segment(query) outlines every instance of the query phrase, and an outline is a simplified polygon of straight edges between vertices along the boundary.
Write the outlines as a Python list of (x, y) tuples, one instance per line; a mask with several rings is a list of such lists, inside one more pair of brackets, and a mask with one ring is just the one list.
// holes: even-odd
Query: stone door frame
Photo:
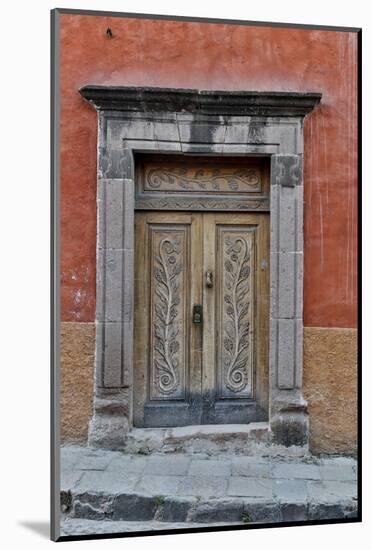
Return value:
[[(141, 153), (270, 156), (270, 315), (269, 368), (269, 425), (272, 443), (287, 445), (308, 445), (308, 421), (307, 406), (302, 394), (303, 330), (303, 119), (320, 101), (321, 93), (197, 91), (176, 89), (86, 86), (79, 91), (98, 111), (97, 266), (96, 350), (94, 406), (89, 433), (89, 445), (121, 449), (132, 426), (133, 335), (135, 170), (134, 153)], [(265, 203), (240, 207), (246, 211), (260, 211)]]

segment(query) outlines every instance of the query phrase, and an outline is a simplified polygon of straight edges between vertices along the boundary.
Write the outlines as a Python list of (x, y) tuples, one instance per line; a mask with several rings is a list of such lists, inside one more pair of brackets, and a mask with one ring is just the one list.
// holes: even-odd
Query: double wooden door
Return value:
[(135, 285), (134, 426), (141, 427), (182, 426), (192, 424), (245, 423), (266, 419), (268, 402), (269, 233), (269, 214), (229, 213), (137, 212), (135, 222)]

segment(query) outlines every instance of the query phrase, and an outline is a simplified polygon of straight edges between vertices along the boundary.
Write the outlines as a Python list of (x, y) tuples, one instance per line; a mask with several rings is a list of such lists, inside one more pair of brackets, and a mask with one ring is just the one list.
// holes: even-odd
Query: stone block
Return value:
[(69, 470), (67, 464), (65, 468), (62, 463), (61, 465), (62, 467), (60, 477), (60, 490), (63, 492), (68, 492), (76, 486), (78, 482), (81, 478), (84, 472), (80, 471), (74, 470)]
[[(291, 401), (286, 395), (284, 400), (278, 403), (277, 402), (279, 398), (276, 396), (272, 407), (282, 407), (288, 411), (272, 415), (270, 424), (271, 432), (271, 439), (274, 444), (282, 445), (286, 447), (293, 447), (297, 446), (302, 447), (301, 452), (306, 450), (308, 443), (308, 439), (309, 425), (308, 416), (304, 409), (305, 409), (304, 401), (298, 403), (294, 398)], [(282, 390), (277, 393), (285, 392)], [(286, 390), (291, 393), (292, 390)]]
[(295, 319), (295, 337), (296, 337), (294, 354), (295, 352), (295, 387), (301, 391), (302, 386), (303, 366), (303, 323), (301, 319)]
[(270, 465), (268, 460), (265, 460), (261, 457), (234, 457), (232, 463), (232, 475), (243, 476), (258, 478), (266, 478), (270, 477)]
[(83, 457), (75, 464), (74, 468), (81, 471), (86, 470), (105, 471), (112, 460), (113, 460), (114, 454), (109, 452), (107, 452), (101, 456), (98, 456), (93, 454)]
[(130, 455), (123, 455), (119, 454), (121, 455), (115, 457), (110, 463), (107, 468), (107, 472), (114, 472), (118, 478), (122, 477), (126, 477), (127, 473), (134, 473), (141, 474), (145, 467), (147, 461), (147, 457), (143, 457)]
[(265, 501), (258, 501), (253, 499), (245, 500), (244, 498), (243, 513), (246, 523), (254, 522), (265, 523), (275, 523), (281, 520), (280, 508), (278, 503), (273, 503), (270, 499)]
[(308, 521), (308, 507), (306, 503), (294, 502), (285, 502), (280, 504), (281, 521), (285, 522)]
[(356, 471), (353, 465), (349, 465), (328, 464), (320, 466), (320, 473), (322, 481), (355, 481), (357, 477)]
[(298, 479), (293, 480), (291, 479), (277, 479), (273, 481), (273, 489), (274, 495), (279, 501), (290, 502), (288, 503), (297, 502), (302, 502), (306, 503), (307, 499), (307, 487), (306, 480)]
[(271, 156), (271, 185), (280, 185), (283, 187), (294, 187), (302, 184), (302, 159), (301, 155), (280, 154)]
[(277, 362), (277, 381), (279, 389), (291, 389), (294, 387), (295, 365), (295, 321), (291, 319), (279, 319), (277, 322), (278, 353)]
[(105, 289), (105, 296), (104, 319), (99, 319), (110, 322), (122, 321), (122, 303), (123, 299), (122, 295), (123, 287), (123, 263), (124, 259), (122, 250), (106, 250), (105, 255), (104, 269), (105, 271), (105, 279), (104, 283)]
[(157, 509), (158, 505), (153, 497), (139, 494), (120, 494), (114, 499), (113, 508), (112, 519), (116, 521), (119, 520), (147, 521), (153, 519)]
[(296, 279), (296, 254), (290, 253), (278, 253), (278, 288), (277, 301), (278, 305), (277, 312), (279, 318), (290, 319), (294, 317), (295, 313), (295, 301)]
[(224, 460), (204, 460), (192, 459), (189, 470), (189, 476), (195, 476), (208, 475), (211, 471), (213, 476), (229, 476), (231, 472), (231, 464)]
[(227, 494), (230, 496), (239, 496), (255, 498), (269, 498), (273, 499), (272, 483), (271, 479), (253, 478), (238, 476), (234, 476), (230, 478)]
[(308, 520), (320, 520), (341, 519), (345, 517), (345, 509), (343, 505), (339, 503), (310, 503), (308, 506)]
[(187, 521), (188, 514), (192, 507), (194, 507), (196, 503), (196, 499), (191, 498), (179, 497), (175, 497), (171, 496), (165, 498), (161, 506), (156, 514), (156, 519), (165, 522), (176, 522), (180, 521), (183, 522)]
[(80, 480), (76, 484), (73, 490), (74, 494), (88, 493), (98, 493), (115, 495), (129, 491), (132, 491), (138, 482), (139, 478), (136, 473), (128, 474), (124, 477), (118, 477), (114, 471), (94, 471), (90, 470), (84, 472)]
[(297, 246), (297, 201), (298, 203), (297, 195), (298, 187), (291, 188), (291, 187), (279, 187), (279, 244), (278, 244), (280, 252), (294, 252), (298, 251)]
[(310, 481), (308, 484), (308, 494), (309, 500), (319, 502), (332, 502), (342, 500), (357, 499), (357, 485), (356, 481)]
[(150, 456), (148, 457), (144, 472), (145, 474), (156, 475), (176, 476), (183, 475), (187, 474), (191, 460), (190, 458), (183, 455), (175, 455), (171, 456), (162, 455), (158, 456)]
[(154, 121), (154, 133), (156, 142), (162, 141), (169, 142), (173, 142), (177, 143), (180, 139), (178, 125), (176, 118), (171, 121)]
[(143, 475), (140, 480), (136, 487), (136, 491), (140, 493), (156, 495), (176, 495), (180, 479), (178, 476), (156, 475)]
[(200, 502), (189, 514), (189, 521), (204, 523), (213, 522), (221, 522), (225, 523), (232, 522), (242, 522), (243, 518), (244, 503), (242, 499), (214, 499), (206, 502)]
[(228, 483), (226, 478), (219, 476), (208, 475), (210, 476), (193, 476), (183, 477), (180, 481), (178, 489), (178, 495), (202, 497), (218, 497), (226, 494), (227, 486)]
[(277, 463), (272, 465), (272, 474), (273, 478), (279, 479), (283, 479), (284, 481), (291, 480), (321, 480), (319, 466), (312, 464), (307, 464), (292, 462), (294, 463), (286, 462), (284, 463)]
[(134, 217), (135, 195), (135, 187), (133, 179), (123, 179), (123, 232), (122, 245), (124, 249), (129, 250), (134, 249)]

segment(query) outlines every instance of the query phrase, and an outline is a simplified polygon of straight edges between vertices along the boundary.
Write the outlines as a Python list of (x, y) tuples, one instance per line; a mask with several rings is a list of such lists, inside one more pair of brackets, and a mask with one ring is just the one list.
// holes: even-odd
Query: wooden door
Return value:
[(135, 346), (134, 369), (134, 425), (151, 427), (225, 423), (245, 423), (267, 418), (268, 393), (269, 221), (268, 214), (152, 212), (137, 212), (135, 223)]

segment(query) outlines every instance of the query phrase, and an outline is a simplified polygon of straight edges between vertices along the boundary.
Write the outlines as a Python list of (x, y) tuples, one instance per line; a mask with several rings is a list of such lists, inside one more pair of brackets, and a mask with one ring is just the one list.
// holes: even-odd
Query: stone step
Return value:
[(183, 497), (175, 496), (155, 495), (132, 492), (113, 493), (99, 492), (62, 491), (61, 500), (64, 513), (71, 518), (98, 520), (129, 521), (148, 521), (209, 523), (222, 522), (227, 523), (236, 522), (247, 523), (254, 522), (273, 523), (285, 521), (299, 521), (356, 517), (357, 509), (357, 503), (354, 497), (345, 497), (334, 499), (330, 502), (312, 501), (297, 501), (290, 499), (272, 500), (240, 497), (224, 498), (203, 498), (188, 496)]
[(337, 457), (318, 458), (309, 456), (303, 458), (262, 456), (237, 456), (233, 454), (212, 455), (172, 454), (129, 455), (116, 451), (107, 451), (74, 446), (61, 448), (61, 511), (69, 518), (97, 521), (149, 521), (197, 523), (207, 524), (216, 522), (233, 523), (300, 521), (357, 517), (357, 463), (353, 458)]

